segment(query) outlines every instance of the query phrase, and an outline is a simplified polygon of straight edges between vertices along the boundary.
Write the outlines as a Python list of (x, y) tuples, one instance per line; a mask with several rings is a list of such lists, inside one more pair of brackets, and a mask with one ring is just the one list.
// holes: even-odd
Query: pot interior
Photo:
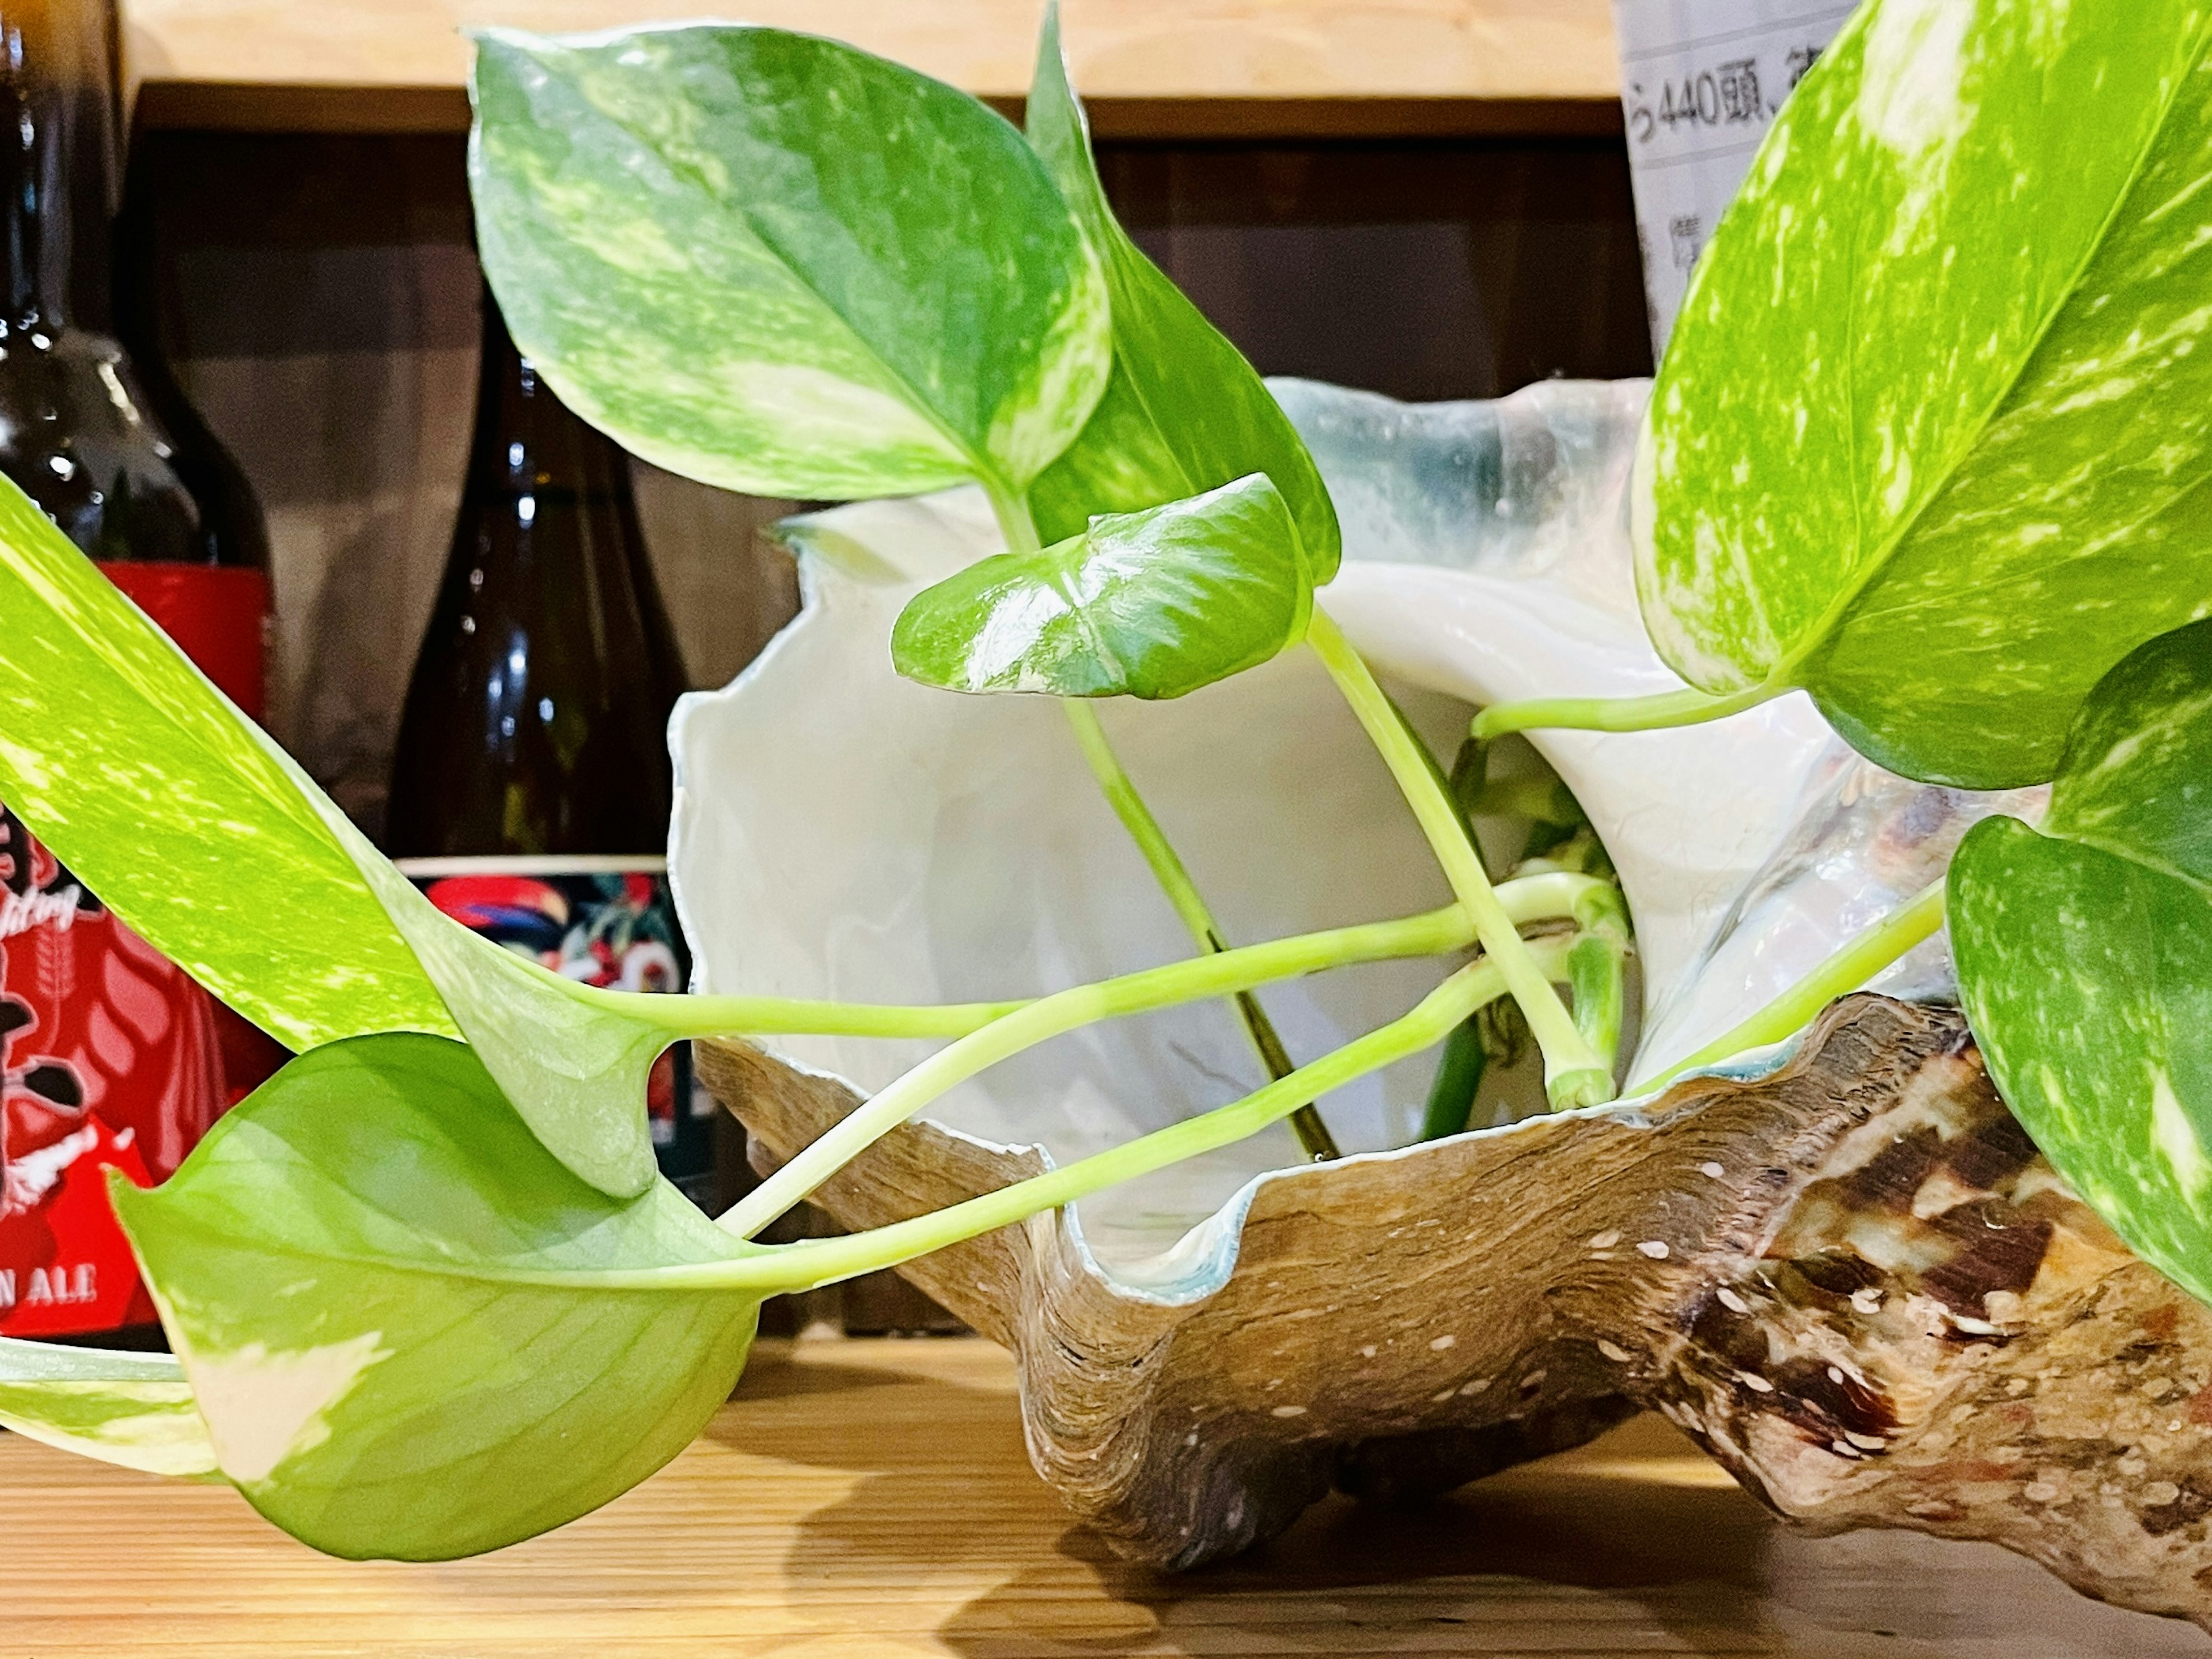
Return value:
[[(941, 562), (973, 556), (960, 543), (984, 529), (942, 501), (839, 510), (809, 542), (808, 609), (752, 673), (726, 691), (688, 699), (676, 723), (680, 782), (673, 868), (701, 989), (878, 1002), (963, 1001), (1037, 994), (1189, 957), (1191, 942), (1084, 764), (1059, 708), (1044, 698), (961, 696), (898, 680), (883, 644), (892, 617)], [(1170, 703), (1103, 702), (1098, 710), (1119, 752), (1233, 943), (1408, 915), (1449, 902), (1449, 890), (1387, 770), (1311, 653), (1297, 650), (1266, 666)], [(945, 1095), (925, 1115), (955, 1131), (1000, 1146), (1037, 1145), (1060, 1164), (1240, 1097), (1267, 1079), (1231, 1007), (1218, 1000), (1095, 1025), (1018, 1055)], [(1291, 1130), (1279, 1124), (1246, 1141), (1083, 1200), (1079, 1224), (1103, 1265), (1133, 1276), (1256, 1175), (1304, 1161)], [(1261, 999), (1295, 1060), (1310, 1060), (1407, 1010), (1457, 963), (1456, 958), (1369, 964), (1265, 988)], [(1400, 1147), (1418, 1135), (1435, 1057), (1404, 1060), (1328, 1097), (1323, 1115), (1346, 1152)], [(766, 1044), (780, 1055), (874, 1091), (939, 1045), (919, 1041), (780, 1037)], [(1402, 708), (1447, 765), (1468, 727), (1468, 704), (1412, 685), (1393, 685)], [(1534, 1070), (1487, 1086), (1484, 1111), (1518, 1115)], [(862, 515), (870, 557), (841, 538), (848, 515)]]

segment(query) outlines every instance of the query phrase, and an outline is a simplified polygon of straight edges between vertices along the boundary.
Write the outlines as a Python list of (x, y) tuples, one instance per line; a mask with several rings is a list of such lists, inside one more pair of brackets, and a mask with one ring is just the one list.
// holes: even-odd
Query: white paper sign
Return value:
[(1655, 355), (1663, 350), (1692, 267), (1747, 170), (1751, 159), (1780, 106), (1854, 8), (1850, 0), (1613, 0), (1622, 69), (1622, 94)]

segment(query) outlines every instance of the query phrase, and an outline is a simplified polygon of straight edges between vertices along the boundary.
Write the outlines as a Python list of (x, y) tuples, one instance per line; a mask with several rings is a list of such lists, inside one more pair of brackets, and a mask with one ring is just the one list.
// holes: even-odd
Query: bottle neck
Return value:
[(105, 331), (110, 325), (111, 225), (119, 163), (117, 113), (115, 0), (0, 0), (0, 245), (6, 260), (3, 324), (10, 332), (52, 333), (70, 325)]
[(570, 413), (515, 347), (489, 289), (483, 294), (483, 334), (477, 419), (467, 483), (471, 494), (493, 493), (517, 496), (557, 494), (566, 498), (608, 499), (628, 494), (627, 460), (613, 442)]
[(672, 782), (664, 737), (668, 712), (684, 686), (681, 663), (645, 547), (622, 451), (564, 408), (517, 353), (488, 295), (476, 434), (450, 559), (406, 698), (395, 758), (386, 843), (396, 856), (586, 854), (627, 855), (664, 841)]

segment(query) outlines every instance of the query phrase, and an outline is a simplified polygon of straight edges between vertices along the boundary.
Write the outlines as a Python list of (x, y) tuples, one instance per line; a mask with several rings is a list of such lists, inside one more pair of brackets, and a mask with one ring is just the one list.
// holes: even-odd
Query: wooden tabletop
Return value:
[(476, 1561), (436, 1565), (337, 1563), (270, 1531), (227, 1488), (159, 1482), (0, 1436), (0, 1514), (8, 1579), (0, 1649), (15, 1659), (284, 1659), (362, 1655), (421, 1659), (842, 1658), (1318, 1655), (1800, 1656), (1806, 1659), (2155, 1659), (2212, 1654), (2212, 1639), (2189, 1627), (2087, 1603), (2025, 1561), (1991, 1548), (1891, 1534), (1809, 1540), (1784, 1532), (1686, 1443), (1654, 1419), (1639, 1419), (1583, 1450), (1498, 1477), (1415, 1514), (1383, 1514), (1333, 1498), (1276, 1543), (1230, 1565), (1177, 1578), (1122, 1564), (1067, 1519), (1025, 1462), (1009, 1359), (976, 1339), (837, 1340), (766, 1345), (736, 1398), (702, 1440), (644, 1487), (563, 1531)]
[[(1103, 135), (1125, 137), (1314, 137), (1618, 130), (1617, 68), (1609, 0), (1064, 0), (1064, 33), (1075, 74)], [(1003, 104), (1018, 100), (1027, 84), (1042, 0), (749, 0), (738, 6), (692, 0), (124, 0), (127, 72), (143, 89), (139, 118), (155, 125), (269, 130), (459, 131), (466, 127), (465, 27), (498, 22), (559, 33), (688, 16), (722, 15), (844, 38)]]

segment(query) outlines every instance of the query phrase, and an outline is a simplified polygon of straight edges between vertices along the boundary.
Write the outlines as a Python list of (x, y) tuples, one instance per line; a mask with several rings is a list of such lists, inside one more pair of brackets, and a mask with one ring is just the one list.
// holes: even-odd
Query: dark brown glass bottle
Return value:
[(665, 845), (672, 788), (665, 722), (685, 684), (679, 655), (644, 545), (623, 452), (566, 409), (516, 351), (488, 293), (475, 434), (453, 548), (404, 707), (386, 823), (386, 843), (394, 856), (624, 855), (657, 852)]
[(258, 719), (264, 707), (270, 588), (265, 528), (242, 475), (195, 416), (158, 361), (135, 363), (114, 337), (112, 224), (120, 169), (114, 0), (0, 0), (0, 257), (4, 257), (4, 294), (0, 294), (0, 467), (179, 642), (243, 709)]
[[(559, 972), (587, 982), (635, 989), (682, 990), (690, 968), (667, 891), (664, 860), (673, 787), (665, 726), (685, 677), (641, 534), (623, 452), (566, 409), (516, 351), (488, 292), (475, 433), (453, 548), (404, 706), (387, 813), (386, 848), (444, 911)], [(703, 1200), (712, 1187), (712, 1103), (694, 1099), (688, 1053), (675, 1052), (654, 1073), (650, 1105), (663, 1171)]]
[[(111, 333), (112, 218), (118, 165), (113, 0), (0, 0), (0, 471), (31, 497), (251, 715), (262, 713), (270, 590), (262, 521), (241, 477), (155, 366), (149, 386)], [(218, 1115), (283, 1059), (282, 1049), (219, 1005), (122, 924), (0, 804), (0, 1333), (145, 1345), (159, 1339), (154, 1310), (105, 1196), (105, 1170), (114, 1167), (143, 1184), (167, 1176)]]

